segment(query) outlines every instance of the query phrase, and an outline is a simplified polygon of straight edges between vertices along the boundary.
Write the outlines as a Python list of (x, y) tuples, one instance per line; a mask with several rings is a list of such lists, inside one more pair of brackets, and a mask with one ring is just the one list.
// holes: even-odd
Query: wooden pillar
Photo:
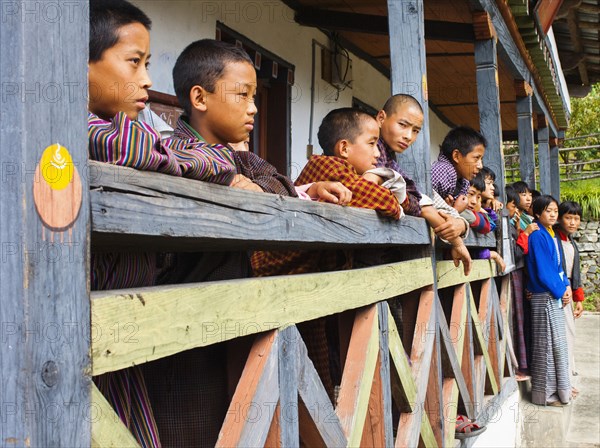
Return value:
[(549, 141), (549, 134), (548, 121), (544, 115), (538, 115), (538, 127), (537, 131), (538, 139), (538, 152), (539, 168), (540, 190), (542, 194), (551, 194), (551, 169)]
[(392, 94), (404, 93), (409, 94), (416, 98), (422, 106), (424, 114), (423, 126), (422, 131), (414, 144), (406, 151), (397, 157), (403, 169), (418, 185), (421, 191), (431, 194), (430, 167), (431, 163), (429, 130), (427, 81), (426, 68), (426, 56), (424, 30), (424, 19), (423, 0), (387, 0), (388, 14), (391, 62)]
[(89, 22), (87, 1), (76, 2), (57, 3), (49, 10), (44, 2), (12, 2), (2, 4), (2, 23), (0, 27), (0, 78), (2, 82), (2, 100), (0, 136), (0, 165), (2, 180), (0, 191), (0, 240), (2, 255), (0, 270), (1, 299), (0, 304), (1, 345), (0, 350), (0, 445), (8, 446), (91, 446), (91, 420), (99, 409), (91, 404), (90, 357), (89, 251), (89, 198), (86, 168), (87, 158), (87, 74)]
[(550, 147), (550, 167), (551, 189), (551, 193), (556, 199), (560, 201), (560, 181), (559, 158), (559, 145), (560, 139), (556, 137), (550, 139), (549, 145)]
[(484, 165), (490, 168), (495, 172), (501, 198), (504, 198), (505, 190), (505, 171), (502, 144), (502, 134), (500, 114), (500, 102), (498, 78), (497, 49), (497, 38), (489, 15), (485, 12), (474, 12), (473, 17), (473, 23), (475, 35), (475, 56), (477, 91), (481, 133), (486, 137), (488, 144), (484, 157)]
[(530, 85), (526, 81), (519, 80), (515, 81), (517, 118), (518, 124), (519, 162), (521, 180), (525, 181), (532, 189), (536, 186), (535, 170), (535, 157), (533, 121), (532, 95), (533, 91)]

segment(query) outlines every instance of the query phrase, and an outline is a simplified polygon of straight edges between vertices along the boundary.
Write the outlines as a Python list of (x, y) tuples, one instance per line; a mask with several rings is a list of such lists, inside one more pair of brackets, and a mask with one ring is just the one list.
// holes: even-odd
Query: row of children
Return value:
[(579, 250), (573, 238), (579, 227), (582, 215), (582, 208), (578, 203), (570, 201), (559, 203), (553, 196), (539, 194), (529, 188), (525, 182), (517, 182), (506, 188), (506, 207), (511, 218), (511, 231), (517, 262), (524, 258), (525, 267), (512, 272), (513, 298), (513, 346), (516, 357), (512, 360), (517, 368), (517, 381), (531, 379), (532, 391), (532, 403), (540, 405), (562, 406), (569, 403), (579, 392), (571, 383), (576, 374), (574, 360), (575, 320), (582, 315), (584, 298), (580, 270)]
[[(450, 244), (449, 255), (458, 267), (461, 261), (468, 275), (472, 258), (462, 241), (471, 229), (485, 233), (494, 230), (495, 213), (501, 205), (494, 197), (493, 186), (494, 174), (481, 165), (487, 142), (481, 134), (467, 127), (454, 128), (444, 139), (438, 161), (432, 167), (433, 194), (429, 197), (418, 190), (416, 183), (403, 173), (394, 155), (407, 150), (417, 137), (424, 121), (421, 105), (410, 95), (395, 95), (388, 100), (375, 118), (355, 108), (335, 109), (324, 118), (317, 135), (324, 154), (311, 157), (295, 183), (252, 152), (233, 150), (237, 143), (247, 141), (254, 126), (256, 75), (252, 61), (241, 48), (209, 39), (193, 42), (180, 54), (173, 69), (174, 88), (184, 112), (171, 138), (163, 138), (152, 126), (138, 119), (148, 100), (151, 21), (141, 10), (124, 0), (90, 0), (89, 113), (89, 155), (93, 160), (251, 190), (372, 209), (393, 220), (405, 214), (424, 217), (439, 237)], [(227, 344), (228, 357), (219, 346), (197, 349), (94, 379), (142, 446), (201, 446), (214, 444), (243, 364), (244, 355), (238, 353), (244, 342), (236, 338), (236, 344)], [(402, 255), (392, 250), (378, 251), (303, 251), (255, 252), (250, 259), (246, 252), (216, 254), (128, 253), (92, 253), (92, 289), (110, 289), (308, 272), (319, 272), (366, 266), (400, 259)], [(342, 373), (328, 341), (329, 323), (323, 319), (298, 325), (313, 361), (332, 401)], [(458, 433), (473, 436), (483, 429), (462, 417)], [(392, 311), (401, 326), (401, 306), (391, 301)], [(473, 256), (494, 258), (503, 269), (501, 257), (493, 252)]]

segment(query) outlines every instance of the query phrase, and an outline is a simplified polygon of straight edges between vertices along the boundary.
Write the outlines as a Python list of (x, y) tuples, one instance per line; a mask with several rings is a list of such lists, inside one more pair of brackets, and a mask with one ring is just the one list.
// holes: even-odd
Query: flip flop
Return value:
[(477, 436), (484, 432), (488, 428), (484, 426), (482, 427), (477, 423), (472, 421), (465, 416), (459, 415), (456, 420), (455, 435), (455, 439), (463, 440), (464, 439)]

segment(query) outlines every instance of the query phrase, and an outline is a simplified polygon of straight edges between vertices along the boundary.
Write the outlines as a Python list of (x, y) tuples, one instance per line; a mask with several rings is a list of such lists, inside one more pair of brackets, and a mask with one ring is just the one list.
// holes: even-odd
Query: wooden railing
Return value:
[[(248, 249), (402, 247), (407, 261), (347, 271), (93, 292), (91, 297), (93, 376), (162, 358), (196, 347), (206, 346), (252, 334), (257, 335), (221, 430), (217, 446), (298, 446), (301, 440), (306, 446), (453, 446), (456, 414), (460, 412), (485, 424), (496, 401), (515, 387), (507, 351), (510, 290), (509, 276), (494, 279), (496, 266), (488, 260), (476, 260), (468, 278), (449, 261), (434, 260), (429, 229), (421, 218), (406, 217), (396, 223), (379, 217), (374, 211), (314, 203), (267, 194), (258, 194), (169, 176), (90, 162), (92, 225), (92, 247), (96, 250), (126, 249), (184, 251)], [(343, 370), (337, 403), (331, 402), (294, 324), (326, 316), (343, 314), (349, 321), (345, 347), (340, 348)], [(93, 446), (136, 446), (133, 438), (95, 387), (92, 396), (99, 410), (92, 426)], [(495, 237), (470, 236), (468, 245), (496, 248)], [(394, 299), (402, 308), (402, 327), (398, 329), (387, 304)], [(261, 414), (248, 419), (238, 411), (259, 405)]]

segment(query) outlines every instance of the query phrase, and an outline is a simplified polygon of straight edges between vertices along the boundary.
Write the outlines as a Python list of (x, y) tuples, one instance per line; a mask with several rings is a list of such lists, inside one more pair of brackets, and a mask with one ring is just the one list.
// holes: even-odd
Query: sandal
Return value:
[(482, 427), (477, 423), (472, 421), (463, 415), (458, 415), (456, 420), (455, 435), (455, 439), (463, 440), (464, 439), (477, 436), (484, 432), (488, 428), (484, 426)]
[(546, 402), (546, 406), (557, 407), (563, 407), (568, 406), (570, 405), (570, 401), (569, 403), (563, 403), (559, 400), (555, 400), (557, 401)]

